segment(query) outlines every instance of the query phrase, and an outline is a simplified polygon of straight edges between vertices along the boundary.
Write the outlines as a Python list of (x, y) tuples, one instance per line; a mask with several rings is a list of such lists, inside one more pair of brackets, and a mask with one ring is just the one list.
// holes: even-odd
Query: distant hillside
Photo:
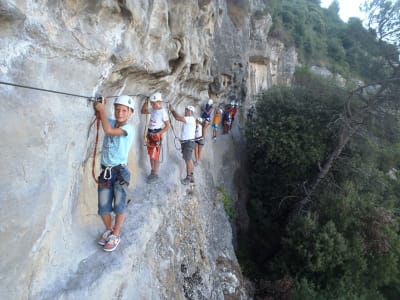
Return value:
[[(294, 45), (298, 52), (300, 62), (304, 64), (312, 64), (326, 67), (332, 71), (339, 73), (345, 77), (354, 76), (364, 79), (378, 80), (384, 76), (384, 69), (377, 73), (377, 66), (382, 65), (382, 54), (375, 33), (364, 28), (360, 19), (352, 18), (346, 23), (339, 18), (339, 5), (334, 1), (328, 9), (322, 8), (319, 0), (273, 0), (268, 2), (267, 12), (271, 14), (273, 19), (273, 26), (270, 32), (270, 36), (281, 40), (287, 45)], [(394, 46), (386, 45), (394, 57), (396, 53)]]

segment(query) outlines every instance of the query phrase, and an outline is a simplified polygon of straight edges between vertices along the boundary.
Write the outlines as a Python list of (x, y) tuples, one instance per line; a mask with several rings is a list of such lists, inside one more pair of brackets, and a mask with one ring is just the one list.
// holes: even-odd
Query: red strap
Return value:
[(99, 136), (100, 120), (101, 122), (100, 113), (98, 112), (96, 112), (96, 135), (94, 149), (92, 164), (92, 176), (95, 182), (98, 184), (98, 181), (95, 174), (95, 169), (96, 155), (98, 142)]

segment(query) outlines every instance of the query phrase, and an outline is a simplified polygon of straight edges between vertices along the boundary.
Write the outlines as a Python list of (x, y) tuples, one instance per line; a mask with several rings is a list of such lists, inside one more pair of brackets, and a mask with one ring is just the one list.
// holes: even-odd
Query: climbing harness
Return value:
[(153, 129), (155, 130), (150, 129), (149, 128), (146, 136), (147, 142), (145, 145), (147, 148), (148, 153), (150, 157), (150, 159), (154, 160), (158, 160), (162, 149), (161, 144), (162, 144), (162, 140), (161, 136), (157, 133), (161, 131), (161, 127), (160, 129)]
[[(115, 175), (116, 181), (117, 179), (119, 183), (125, 190), (125, 187), (129, 185), (130, 178), (130, 174), (125, 165), (119, 164), (121, 165), (113, 166), (107, 166), (101, 165), (102, 171), (98, 179), (98, 183), (99, 187), (104, 188), (110, 188), (111, 186), (111, 181), (113, 181), (113, 174)], [(127, 188), (126, 191), (128, 191)]]

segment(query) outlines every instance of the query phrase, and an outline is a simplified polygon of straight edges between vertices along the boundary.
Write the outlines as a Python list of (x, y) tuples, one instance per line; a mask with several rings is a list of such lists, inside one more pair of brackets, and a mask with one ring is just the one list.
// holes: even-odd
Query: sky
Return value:
[[(340, 8), (339, 14), (341, 18), (344, 22), (347, 22), (349, 17), (357, 17), (361, 19), (363, 19), (363, 14), (360, 12), (359, 7), (365, 0), (338, 0)], [(329, 7), (333, 0), (322, 0), (321, 2), (321, 6), (325, 8)]]

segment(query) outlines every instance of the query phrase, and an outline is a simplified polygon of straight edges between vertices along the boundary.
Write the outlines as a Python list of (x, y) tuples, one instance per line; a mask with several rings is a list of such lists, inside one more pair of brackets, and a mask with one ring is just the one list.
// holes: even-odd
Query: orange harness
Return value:
[(148, 132), (147, 137), (147, 145), (146, 143), (148, 154), (152, 160), (158, 160), (160, 155), (161, 149), (162, 135), (158, 134), (149, 134)]

